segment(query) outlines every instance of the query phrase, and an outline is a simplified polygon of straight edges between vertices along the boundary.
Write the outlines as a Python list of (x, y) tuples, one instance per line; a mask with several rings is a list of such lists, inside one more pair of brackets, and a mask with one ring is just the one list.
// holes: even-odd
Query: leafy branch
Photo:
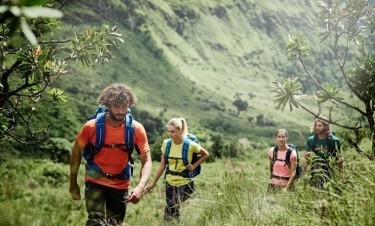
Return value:
[[(114, 58), (113, 50), (119, 47), (119, 43), (123, 43), (122, 34), (118, 32), (118, 27), (104, 24), (99, 28), (88, 26), (79, 31), (72, 34), (68, 39), (56, 40), (48, 40), (49, 34), (60, 27), (59, 19), (64, 15), (61, 11), (66, 1), (62, 1), (61, 5), (55, 6), (54, 1), (46, 0), (36, 1), (9, 1), (0, 3), (0, 61), (1, 69), (0, 98), (0, 142), (11, 138), (22, 144), (37, 144), (47, 139), (51, 125), (36, 129), (32, 127), (31, 119), (36, 113), (36, 104), (41, 100), (63, 104), (67, 101), (63, 91), (52, 87), (61, 75), (68, 73), (67, 67), (70, 62), (89, 67), (96, 63), (108, 63)], [(26, 130), (28, 135), (19, 135), (22, 130)]]
[[(317, 29), (322, 42), (330, 41), (330, 47), (333, 51), (335, 61), (348, 88), (365, 107), (355, 106), (345, 100), (340, 94), (340, 89), (336, 85), (319, 83), (314, 74), (310, 72), (303, 58), (310, 55), (310, 48), (306, 39), (301, 33), (289, 34), (286, 46), (288, 60), (297, 59), (303, 70), (317, 90), (314, 99), (318, 107), (318, 111), (313, 111), (304, 106), (300, 100), (302, 95), (302, 86), (298, 79), (293, 77), (289, 78), (281, 78), (274, 83), (275, 87), (272, 91), (276, 93), (274, 101), (277, 106), (276, 108), (283, 111), (288, 103), (291, 111), (295, 108), (301, 107), (301, 108), (315, 117), (320, 117), (322, 110), (322, 104), (329, 101), (331, 105), (329, 109), (329, 123), (336, 125), (347, 130), (351, 130), (354, 135), (354, 139), (348, 139), (351, 146), (360, 153), (365, 155), (370, 159), (375, 159), (375, 124), (374, 120), (375, 104), (375, 56), (371, 53), (373, 44), (369, 35), (374, 31), (375, 23), (374, 5), (367, 1), (356, 0), (340, 1), (336, 0), (334, 1), (321, 1), (319, 6), (321, 10), (319, 14), (319, 19), (320, 25)], [(359, 131), (364, 128), (358, 121), (354, 122), (350, 125), (341, 123), (340, 120), (334, 120), (335, 115), (332, 109), (332, 105), (341, 105), (353, 110), (367, 119), (368, 127), (371, 133), (372, 145), (372, 150), (369, 154), (360, 149), (358, 145), (360, 141)], [(360, 54), (353, 63), (351, 67), (345, 66), (347, 62), (349, 55), (357, 54), (357, 52), (352, 52), (357, 46)], [(370, 29), (370, 34), (367, 29)]]

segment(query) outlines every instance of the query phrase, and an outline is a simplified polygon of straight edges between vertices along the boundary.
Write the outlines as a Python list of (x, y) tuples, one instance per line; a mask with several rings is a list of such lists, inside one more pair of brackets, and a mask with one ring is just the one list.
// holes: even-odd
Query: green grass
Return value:
[[(196, 190), (192, 198), (183, 204), (181, 220), (180, 225), (209, 225), (302, 225), (371, 225), (375, 224), (374, 213), (375, 202), (374, 197), (375, 186), (374, 165), (349, 149), (344, 152), (346, 163), (343, 173), (338, 173), (326, 191), (314, 190), (303, 178), (296, 183), (297, 191), (293, 193), (281, 193), (272, 195), (266, 192), (269, 175), (267, 154), (267, 150), (250, 152), (246, 160), (222, 159), (212, 163), (204, 163), (202, 174), (195, 178)], [(87, 216), (85, 208), (84, 199), (78, 202), (72, 201), (68, 191), (68, 179), (69, 165), (55, 164), (47, 160), (16, 159), (8, 155), (6, 163), (2, 163), (0, 174), (6, 176), (0, 186), (0, 225), (83, 225)], [(165, 203), (164, 184), (161, 179), (149, 194), (144, 194), (139, 204), (129, 204), (125, 221), (127, 225), (163, 225), (163, 211)], [(84, 165), (81, 165), (79, 180), (82, 194), (84, 188), (83, 181)], [(135, 175), (130, 187), (136, 186), (140, 164), (136, 163)], [(154, 172), (159, 162), (154, 162), (153, 166)]]

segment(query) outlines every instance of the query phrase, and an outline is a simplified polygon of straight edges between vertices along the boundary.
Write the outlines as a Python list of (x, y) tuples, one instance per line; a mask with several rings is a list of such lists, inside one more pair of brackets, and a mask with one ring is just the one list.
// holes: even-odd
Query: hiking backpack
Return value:
[[(99, 105), (94, 115), (88, 118), (88, 120), (95, 119), (96, 131), (96, 139), (95, 144), (88, 143), (83, 150), (83, 156), (86, 160), (86, 173), (91, 177), (96, 178), (105, 177), (110, 179), (117, 178), (124, 180), (129, 180), (133, 173), (133, 169), (132, 165), (134, 162), (131, 156), (134, 149), (133, 137), (134, 135), (134, 124), (130, 109), (128, 111), (125, 118), (125, 141), (121, 143), (115, 144), (104, 144), (105, 130), (105, 116), (109, 111), (109, 109), (102, 105)], [(129, 159), (128, 163), (124, 169), (118, 174), (108, 174), (104, 173), (98, 165), (94, 161), (94, 156), (100, 152), (103, 146), (113, 148), (117, 148), (129, 154), (128, 160)]]
[[(275, 160), (284, 161), (290, 170), (291, 166), (290, 161), (292, 151), (295, 150), (297, 155), (297, 159), (296, 174), (294, 180), (297, 180), (300, 176), (302, 174), (303, 168), (301, 164), (299, 162), (299, 158), (297, 149), (295, 145), (291, 144), (287, 144), (288, 147), (285, 159), (277, 159), (278, 150), (278, 146), (275, 146), (273, 150), (273, 163), (275, 163), (277, 161)], [(284, 179), (288, 179), (289, 181), (289, 177)]]
[[(165, 175), (166, 177), (166, 174), (177, 175), (187, 178), (193, 178), (198, 175), (200, 174), (201, 170), (201, 165), (200, 165), (195, 169), (192, 171), (185, 169), (181, 172), (177, 172), (169, 170), (169, 163), (168, 158), (175, 159), (181, 159), (181, 158), (177, 158), (169, 157), (170, 150), (172, 143), (172, 139), (168, 139), (167, 143), (166, 144), (166, 149), (164, 154), (167, 167), (166, 170)], [(189, 146), (190, 142), (194, 142), (198, 144), (200, 144), (196, 136), (192, 134), (187, 134), (187, 136), (184, 140), (183, 143), (182, 154), (182, 159), (184, 163), (185, 166), (189, 164), (188, 158), (188, 154)], [(193, 156), (191, 164), (194, 164), (199, 158), (198, 153), (193, 153)]]
[[(333, 138), (334, 134), (334, 132), (333, 132), (329, 134), (326, 139), (327, 144), (327, 148), (328, 152), (329, 153), (331, 157), (337, 157), (336, 153), (337, 151), (334, 142)], [(311, 150), (313, 150), (314, 153), (315, 151), (316, 145), (319, 139), (317, 134), (315, 134), (313, 140)]]

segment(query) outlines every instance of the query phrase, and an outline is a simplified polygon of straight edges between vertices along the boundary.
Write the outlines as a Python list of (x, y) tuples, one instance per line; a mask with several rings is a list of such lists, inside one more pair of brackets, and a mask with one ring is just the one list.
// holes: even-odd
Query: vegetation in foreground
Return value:
[[(266, 192), (266, 188), (268, 181), (268, 161), (266, 151), (252, 151), (249, 155), (249, 159), (245, 161), (229, 159), (223, 159), (204, 164), (202, 174), (196, 178), (196, 194), (184, 205), (180, 225), (211, 225), (357, 225), (375, 225), (375, 176), (373, 172), (375, 167), (373, 163), (360, 156), (352, 149), (344, 150), (345, 167), (327, 187), (326, 191), (316, 190), (307, 183), (308, 177), (304, 177), (297, 182), (297, 191), (292, 193), (281, 193), (273, 195)], [(68, 190), (68, 177), (69, 167), (65, 164), (57, 164), (45, 159), (17, 159), (10, 156), (6, 156), (7, 161), (1, 163), (0, 174), (5, 177), (0, 185), (0, 225), (84, 225), (86, 218), (86, 212), (84, 200), (77, 202), (71, 200)], [(126, 219), (126, 225), (163, 225), (164, 191), (164, 184), (160, 181), (151, 194), (145, 194), (138, 205), (129, 204)], [(79, 179), (83, 183), (83, 169)], [(158, 165), (155, 161), (154, 168)]]

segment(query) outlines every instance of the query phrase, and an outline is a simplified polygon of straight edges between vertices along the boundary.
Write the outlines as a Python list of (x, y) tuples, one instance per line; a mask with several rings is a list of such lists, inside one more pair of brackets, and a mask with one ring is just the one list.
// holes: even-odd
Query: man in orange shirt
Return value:
[[(98, 103), (108, 108), (109, 112), (105, 114), (103, 118), (104, 126), (104, 143), (100, 151), (95, 154), (92, 160), (93, 164), (100, 169), (100, 173), (97, 172), (93, 174), (88, 164), (86, 164), (85, 189), (86, 206), (88, 214), (87, 225), (121, 225), (124, 219), (126, 211), (126, 204), (130, 202), (135, 204), (139, 201), (151, 174), (152, 164), (149, 146), (145, 129), (142, 124), (134, 120), (134, 131), (133, 142), (141, 163), (140, 179), (138, 185), (128, 193), (128, 189), (130, 182), (130, 178), (124, 178), (121, 174), (126, 167), (131, 156), (125, 145), (128, 142), (125, 137), (125, 120), (128, 108), (136, 104), (137, 98), (128, 86), (121, 84), (112, 84), (103, 90), (98, 99)], [(96, 119), (92, 119), (85, 123), (77, 137), (72, 151), (70, 165), (70, 188), (69, 190), (73, 200), (81, 200), (80, 188), (77, 182), (77, 176), (82, 156), (82, 150), (90, 143), (95, 146), (96, 140)]]

